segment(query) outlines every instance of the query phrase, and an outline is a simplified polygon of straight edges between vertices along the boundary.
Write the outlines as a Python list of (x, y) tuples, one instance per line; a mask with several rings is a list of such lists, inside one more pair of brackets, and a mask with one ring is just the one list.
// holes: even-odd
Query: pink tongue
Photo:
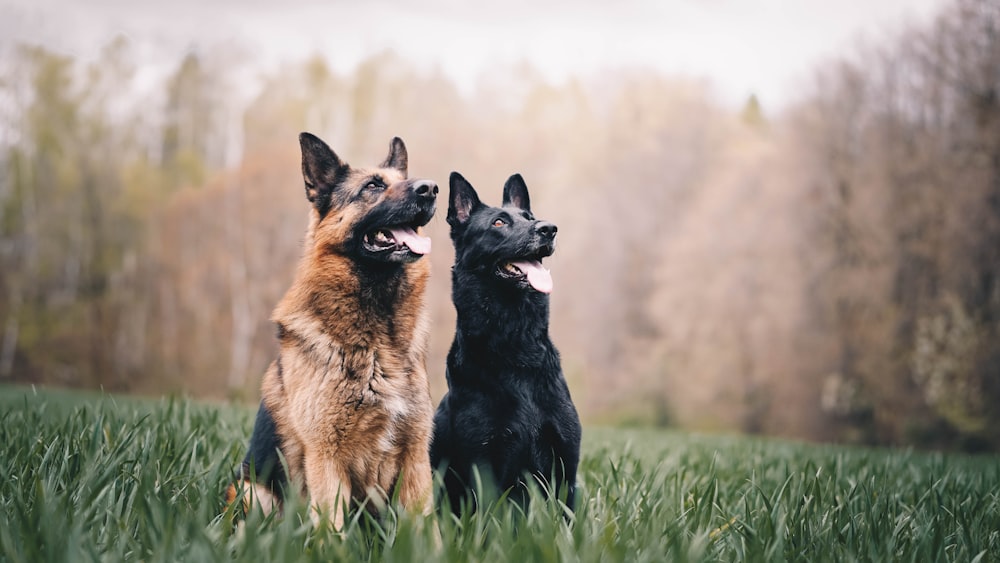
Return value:
[(405, 244), (413, 253), (423, 255), (431, 253), (432, 242), (430, 238), (418, 235), (413, 229), (405, 228), (397, 228), (389, 229), (394, 238), (398, 244)]
[(542, 293), (551, 293), (553, 286), (551, 274), (548, 270), (544, 268), (540, 262), (532, 260), (533, 261), (520, 261), (511, 263), (527, 275), (527, 279), (530, 285), (536, 290)]

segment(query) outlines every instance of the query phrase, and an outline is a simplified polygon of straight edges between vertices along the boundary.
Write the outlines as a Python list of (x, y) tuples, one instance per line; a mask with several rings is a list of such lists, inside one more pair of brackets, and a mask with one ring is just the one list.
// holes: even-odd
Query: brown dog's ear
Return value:
[(447, 221), (453, 228), (466, 223), (474, 210), (482, 205), (474, 188), (462, 175), (457, 172), (452, 172), (449, 179), (450, 189), (449, 205), (447, 217)]
[(407, 178), (408, 158), (407, 150), (402, 140), (398, 137), (394, 137), (390, 143), (390, 151), (384, 162), (379, 166), (383, 168), (394, 168), (402, 173)]
[(527, 188), (525, 182), (520, 174), (513, 174), (506, 182), (503, 189), (503, 206), (507, 206), (511, 205), (530, 212), (530, 201)]
[(317, 137), (307, 132), (299, 134), (299, 138), (302, 154), (302, 170), (307, 198), (323, 216), (329, 210), (332, 193), (342, 178), (349, 169), (349, 165), (344, 162), (331, 150), (327, 144)]

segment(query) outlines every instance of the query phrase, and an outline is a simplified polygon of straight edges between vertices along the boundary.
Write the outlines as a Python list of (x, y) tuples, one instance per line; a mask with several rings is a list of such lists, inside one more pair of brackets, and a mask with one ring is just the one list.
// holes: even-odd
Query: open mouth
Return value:
[(498, 263), (496, 271), (498, 276), (503, 279), (510, 280), (519, 285), (529, 286), (538, 292), (548, 294), (553, 290), (553, 283), (550, 271), (543, 266), (540, 258), (524, 258)]
[(415, 226), (400, 225), (389, 227), (381, 227), (370, 231), (365, 234), (362, 242), (367, 251), (374, 253), (395, 252), (407, 252), (418, 255), (430, 254), (432, 244), (430, 238), (417, 233)]

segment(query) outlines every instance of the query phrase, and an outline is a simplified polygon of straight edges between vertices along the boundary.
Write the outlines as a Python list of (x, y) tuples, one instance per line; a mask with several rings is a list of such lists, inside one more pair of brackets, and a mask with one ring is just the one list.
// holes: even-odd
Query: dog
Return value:
[(265, 512), (280, 507), (290, 483), (310, 498), (311, 516), (316, 524), (325, 514), (340, 531), (347, 507), (366, 504), (373, 511), (395, 495), (403, 506), (428, 514), (432, 508), (432, 473), (427, 453), (432, 430), (433, 409), (424, 362), (430, 321), (424, 297), (430, 271), (428, 260), (421, 258), (431, 251), (431, 240), (419, 233), (434, 214), (438, 187), (433, 181), (408, 178), (408, 155), (403, 141), (394, 137), (386, 160), (374, 168), (354, 168), (341, 159), (320, 138), (302, 132), (300, 140), (305, 191), (311, 207), (303, 251), (293, 283), (272, 314), (280, 350), (262, 380), (262, 398), (238, 481), (227, 490), (228, 503), (243, 497), (246, 510), (256, 501)]
[(444, 488), (453, 511), (458, 513), (474, 481), (474, 468), (501, 491), (512, 490), (509, 497), (527, 503), (527, 479), (536, 478), (546, 492), (558, 493), (565, 487), (565, 503), (571, 508), (575, 506), (576, 478), (582, 429), (561, 368), (559, 354), (548, 335), (549, 295), (553, 287), (551, 275), (540, 263), (554, 252), (557, 226), (533, 217), (527, 188), (521, 175), (512, 175), (504, 186), (502, 208), (483, 205), (471, 184), (455, 171), (450, 176), (450, 195), (447, 219), (455, 252), (451, 292), (457, 315), (456, 333), (447, 358), (446, 376), (448, 388), (436, 411), (430, 456), (432, 466), (443, 471)]

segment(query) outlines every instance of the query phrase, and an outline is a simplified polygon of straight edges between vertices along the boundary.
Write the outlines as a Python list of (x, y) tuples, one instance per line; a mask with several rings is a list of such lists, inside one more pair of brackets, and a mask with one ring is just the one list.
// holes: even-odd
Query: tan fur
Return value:
[[(428, 514), (431, 508), (432, 480), (428, 454), (433, 414), (425, 365), (429, 319), (424, 297), (430, 266), (426, 258), (405, 265), (396, 294), (396, 308), (387, 316), (371, 309), (363, 295), (372, 289), (362, 287), (351, 258), (342, 254), (342, 242), (365, 209), (364, 202), (354, 202), (341, 209), (333, 209), (322, 221), (314, 208), (294, 283), (274, 311), (271, 319), (279, 325), (280, 355), (266, 373), (262, 387), (263, 401), (275, 419), (290, 477), (311, 499), (314, 521), (323, 513), (328, 514), (337, 530), (344, 524), (344, 502), (372, 499), (379, 505), (398, 488), (399, 500), (405, 507)], [(347, 185), (378, 172), (390, 185), (405, 179), (401, 172), (390, 168), (351, 172)], [(395, 197), (392, 188), (379, 197)]]
[(258, 485), (248, 480), (244, 479), (238, 484), (232, 484), (228, 486), (225, 496), (225, 501), (227, 505), (231, 505), (242, 495), (242, 506), (244, 512), (249, 512), (253, 506), (259, 507), (263, 513), (267, 514), (279, 508), (280, 502), (276, 496), (266, 487)]

